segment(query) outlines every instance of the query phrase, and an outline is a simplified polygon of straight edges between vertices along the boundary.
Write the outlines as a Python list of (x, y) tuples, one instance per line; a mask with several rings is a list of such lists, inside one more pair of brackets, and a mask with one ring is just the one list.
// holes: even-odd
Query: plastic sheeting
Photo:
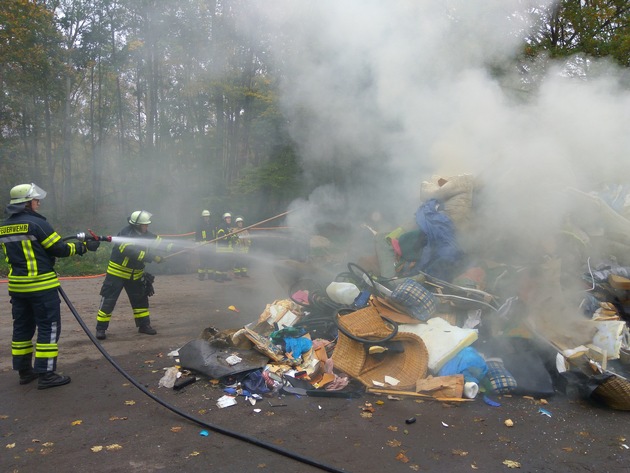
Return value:
[[(269, 362), (269, 358), (256, 350), (252, 349), (248, 350), (213, 346), (210, 342), (202, 339), (195, 339), (184, 345), (179, 351), (180, 364), (183, 368), (190, 369), (214, 379), (262, 368)], [(236, 355), (242, 360), (233, 366), (226, 359), (232, 355)]]

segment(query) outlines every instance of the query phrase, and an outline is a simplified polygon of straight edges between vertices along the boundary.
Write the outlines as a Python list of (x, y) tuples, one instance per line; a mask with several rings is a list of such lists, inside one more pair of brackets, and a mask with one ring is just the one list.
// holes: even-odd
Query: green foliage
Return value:
[(587, 2), (580, 0), (563, 0), (546, 10), (537, 9), (533, 11), (533, 16), (538, 19), (538, 27), (533, 34), (526, 39), (524, 47), (525, 57), (534, 58), (542, 54), (547, 54), (551, 57), (567, 57), (579, 54), (594, 58), (609, 57), (624, 67), (630, 67), (630, 4), (625, 0), (591, 0)]

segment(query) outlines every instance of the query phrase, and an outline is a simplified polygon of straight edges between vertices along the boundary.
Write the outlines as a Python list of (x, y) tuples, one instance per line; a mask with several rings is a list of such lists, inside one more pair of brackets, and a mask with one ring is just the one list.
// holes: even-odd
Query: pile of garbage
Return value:
[[(374, 253), (364, 260), (373, 263), (365, 268), (353, 262), (332, 279), (278, 266), (277, 276), (287, 285), (287, 298), (269, 303), (255, 322), (223, 332), (209, 327), (201, 338), (188, 343), (178, 351), (180, 366), (219, 381), (230, 389), (220, 407), (230, 406), (235, 395), (244, 394), (251, 399), (277, 392), (310, 396), (353, 397), (366, 393), (391, 394), (453, 402), (482, 398), (491, 405), (493, 395), (516, 394), (545, 398), (574, 385), (585, 398), (619, 410), (630, 410), (630, 342), (627, 321), (630, 317), (630, 268), (620, 255), (630, 255), (630, 221), (599, 196), (568, 189), (583, 211), (598, 216), (601, 227), (584, 229), (568, 220), (559, 239), (566, 239), (526, 267), (484, 258), (470, 259), (461, 248), (456, 236), (470, 228), (475, 185), (472, 176), (463, 175), (423, 182), (422, 201), (413, 224), (374, 234)], [(581, 272), (567, 284), (567, 268), (577, 268)], [(566, 296), (567, 286), (573, 290), (571, 297)]]

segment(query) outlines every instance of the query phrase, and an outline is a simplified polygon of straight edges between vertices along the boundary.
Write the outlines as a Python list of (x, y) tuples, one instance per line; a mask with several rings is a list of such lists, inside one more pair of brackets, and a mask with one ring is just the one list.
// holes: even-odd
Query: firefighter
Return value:
[(251, 246), (251, 239), (248, 230), (243, 230), (244, 220), (242, 216), (237, 216), (235, 220), (236, 225), (235, 232), (239, 232), (235, 236), (239, 237), (235, 242), (235, 265), (233, 271), (236, 278), (242, 277), (247, 278), (249, 277), (248, 270), (248, 253)]
[[(8, 217), (0, 226), (0, 241), (9, 267), (8, 290), (11, 299), (13, 323), (12, 348), (13, 369), (19, 372), (19, 383), (23, 385), (38, 379), (38, 389), (45, 389), (69, 384), (72, 378), (56, 373), (59, 340), (61, 331), (61, 314), (58, 288), (60, 284), (54, 269), (55, 258), (82, 255), (89, 250), (95, 252), (99, 245), (98, 240), (87, 243), (75, 242), (65, 243), (43, 216), (38, 213), (41, 201), (48, 194), (34, 183), (14, 186), (10, 192), (10, 202), (6, 210)], [(37, 329), (37, 335), (35, 347), (32, 340)], [(33, 365), (33, 352), (36, 359)]]
[[(202, 282), (207, 275), (208, 280), (215, 280), (215, 270), (213, 264), (213, 249), (210, 245), (206, 245), (206, 248), (199, 249), (199, 259), (198, 278)], [(209, 210), (203, 210), (196, 231), (195, 241), (202, 244), (215, 238), (215, 230), (211, 224), (210, 218), (211, 214)]]
[(126, 292), (133, 310), (134, 320), (139, 333), (151, 335), (157, 334), (156, 330), (151, 326), (148, 297), (153, 294), (151, 282), (153, 277), (144, 271), (146, 262), (152, 262), (161, 263), (163, 258), (160, 254), (171, 250), (172, 244), (164, 245), (160, 237), (148, 231), (148, 227), (151, 222), (152, 214), (144, 210), (133, 211), (128, 219), (129, 225), (123, 228), (118, 234), (119, 239), (113, 247), (108, 265), (105, 279), (100, 292), (101, 300), (97, 315), (96, 338), (100, 340), (106, 339), (106, 334), (114, 308), (123, 288)]
[(238, 236), (232, 234), (232, 224), (231, 226), (232, 217), (231, 213), (227, 212), (223, 214), (221, 223), (216, 230), (216, 255), (217, 259), (216, 274), (216, 282), (232, 281), (228, 274), (233, 265), (234, 244)]

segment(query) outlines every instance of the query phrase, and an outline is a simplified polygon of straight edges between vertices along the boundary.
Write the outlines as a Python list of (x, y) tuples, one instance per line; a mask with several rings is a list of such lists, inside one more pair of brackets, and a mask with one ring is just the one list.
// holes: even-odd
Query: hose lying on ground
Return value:
[(336, 473), (346, 473), (346, 470), (340, 469), (324, 464), (320, 462), (286, 450), (274, 445), (240, 433), (211, 424), (205, 422), (180, 410), (164, 401), (153, 394), (137, 381), (128, 374), (109, 354), (102, 346), (88, 328), (78, 313), (76, 309), (61, 286), (57, 289), (81, 327), (96, 347), (112, 366), (130, 382), (137, 388), (149, 397), (171, 411), (183, 417), (188, 420), (208, 429), (222, 434), (248, 443), (325, 471)]

